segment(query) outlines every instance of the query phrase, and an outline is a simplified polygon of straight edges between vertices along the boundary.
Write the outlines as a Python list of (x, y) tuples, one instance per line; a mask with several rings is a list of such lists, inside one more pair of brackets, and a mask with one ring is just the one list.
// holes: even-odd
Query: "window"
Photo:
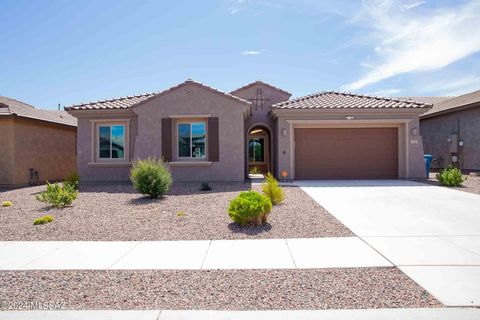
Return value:
[(248, 148), (249, 158), (249, 162), (258, 162), (263, 163), (264, 161), (264, 138), (251, 138), (249, 141)]
[(205, 122), (192, 122), (190, 123), (179, 123), (177, 128), (178, 138), (178, 158), (205, 158), (206, 125)]
[(99, 128), (99, 159), (125, 159), (125, 125), (100, 125)]

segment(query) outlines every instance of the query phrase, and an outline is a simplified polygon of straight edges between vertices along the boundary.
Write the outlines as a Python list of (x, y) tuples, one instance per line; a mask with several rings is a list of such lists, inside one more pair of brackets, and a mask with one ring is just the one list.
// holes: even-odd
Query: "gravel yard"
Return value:
[[(480, 176), (468, 176), (467, 180), (465, 181), (464, 182), (462, 186), (458, 187), (453, 187), (450, 189), (453, 189), (467, 192), (471, 193), (480, 194)], [(436, 173), (430, 173), (429, 178), (430, 179), (426, 179), (419, 181), (423, 183), (439, 186), (442, 186), (436, 178)]]
[[(298, 187), (292, 186), (284, 187), (286, 198), (284, 203), (274, 207), (269, 217), (269, 223), (259, 227), (241, 227), (231, 221), (227, 214), (228, 202), (244, 190), (248, 190), (250, 185), (246, 183), (212, 183), (213, 190), (206, 192), (198, 191), (199, 184), (185, 184), (175, 184), (167, 196), (161, 199), (151, 199), (138, 194), (129, 184), (89, 185), (81, 186), (79, 195), (73, 206), (62, 209), (52, 209), (35, 199), (35, 194), (45, 189), (45, 185), (1, 192), (0, 201), (10, 200), (14, 203), (12, 207), (0, 208), (0, 240), (167, 240), (285, 238), (329, 237), (353, 236), (352, 232), (321, 207)], [(45, 225), (34, 226), (32, 220), (49, 213), (55, 217), (55, 221)]]
[(66, 309), (215, 309), (230, 310), (277, 309), (384, 308), (442, 307), (436, 299), (396, 268), (381, 268), (329, 269), (294, 270), (232, 270), (186, 271), (18, 271), (0, 272), (0, 301), (41, 301), (64, 302)]

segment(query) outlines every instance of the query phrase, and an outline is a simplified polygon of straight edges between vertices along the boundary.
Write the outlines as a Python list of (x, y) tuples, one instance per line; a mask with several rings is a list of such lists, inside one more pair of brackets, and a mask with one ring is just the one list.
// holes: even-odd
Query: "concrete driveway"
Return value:
[(409, 181), (391, 180), (350, 180), (348, 181), (296, 181), (299, 186), (321, 205), (362, 239), (447, 306), (480, 306), (480, 195), (473, 194)]

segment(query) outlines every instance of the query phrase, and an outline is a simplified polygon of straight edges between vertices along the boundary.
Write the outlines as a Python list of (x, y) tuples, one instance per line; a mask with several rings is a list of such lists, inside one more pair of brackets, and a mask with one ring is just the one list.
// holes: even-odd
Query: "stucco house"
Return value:
[(169, 162), (175, 181), (241, 181), (248, 177), (249, 168), (258, 167), (262, 172), (271, 171), (279, 178), (294, 179), (417, 178), (425, 175), (422, 138), (419, 134), (419, 116), (432, 106), (416, 102), (336, 92), (323, 92), (291, 100), (289, 92), (261, 81), (257, 81), (227, 93), (189, 79), (183, 83), (161, 92), (75, 105), (64, 108), (78, 120), (77, 166), (82, 181), (127, 181), (132, 161), (137, 158), (163, 157)]
[(420, 116), (420, 129), (423, 139), (425, 152), (433, 156), (433, 168), (438, 169), (447, 167), (449, 165), (454, 165), (467, 172), (476, 171), (480, 171), (480, 90), (440, 101), (433, 104), (433, 108)]
[(76, 119), (64, 111), (54, 111), (38, 109), (30, 105), (11, 98), (0, 96), (0, 187), (13, 187), (22, 186), (37, 182), (42, 183), (46, 180), (54, 181), (63, 179), (69, 174), (76, 170)]

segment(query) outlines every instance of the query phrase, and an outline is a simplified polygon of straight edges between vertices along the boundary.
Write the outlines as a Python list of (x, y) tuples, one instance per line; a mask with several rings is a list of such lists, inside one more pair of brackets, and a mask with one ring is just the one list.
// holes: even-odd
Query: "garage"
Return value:
[(384, 128), (298, 128), (294, 129), (295, 178), (299, 180), (320, 179), (398, 179), (398, 128)]

